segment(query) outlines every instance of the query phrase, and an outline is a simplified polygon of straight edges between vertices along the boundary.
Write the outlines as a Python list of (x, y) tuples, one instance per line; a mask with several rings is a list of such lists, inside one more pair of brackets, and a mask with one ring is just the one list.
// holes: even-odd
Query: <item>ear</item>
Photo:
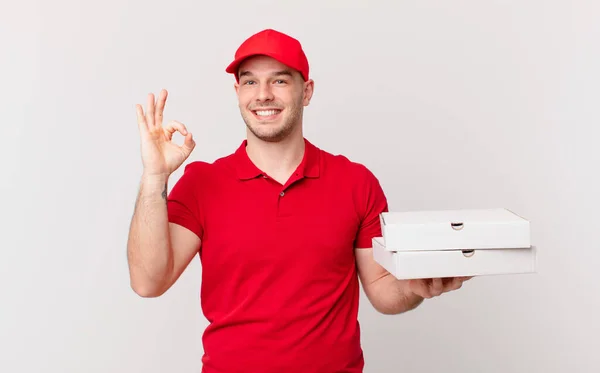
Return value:
[(308, 106), (313, 95), (314, 89), (314, 81), (311, 79), (307, 80), (309, 81), (304, 82), (303, 103), (304, 106)]
[(234, 84), (234, 89), (237, 95), (239, 95), (239, 83), (236, 81)]

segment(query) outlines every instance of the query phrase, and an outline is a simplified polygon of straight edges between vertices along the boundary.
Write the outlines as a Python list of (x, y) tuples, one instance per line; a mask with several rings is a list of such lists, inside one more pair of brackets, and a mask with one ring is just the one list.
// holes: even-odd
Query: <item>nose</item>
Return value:
[(270, 101), (274, 99), (271, 87), (272, 86), (268, 83), (265, 83), (261, 84), (258, 90), (257, 97), (257, 101)]

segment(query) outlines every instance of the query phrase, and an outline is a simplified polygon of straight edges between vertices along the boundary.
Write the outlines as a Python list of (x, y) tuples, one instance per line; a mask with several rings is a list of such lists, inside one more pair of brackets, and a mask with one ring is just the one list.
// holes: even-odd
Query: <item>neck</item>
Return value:
[(277, 142), (267, 142), (259, 139), (249, 134), (247, 137), (247, 144), (246, 151), (251, 161), (260, 169), (281, 183), (285, 182), (296, 169), (303, 159), (305, 148), (305, 143), (302, 133), (294, 133), (282, 140)]

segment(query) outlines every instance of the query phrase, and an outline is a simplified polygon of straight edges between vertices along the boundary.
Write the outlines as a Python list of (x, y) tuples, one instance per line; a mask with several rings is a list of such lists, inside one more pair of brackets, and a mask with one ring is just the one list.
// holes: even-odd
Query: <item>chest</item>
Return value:
[(317, 179), (304, 179), (286, 188), (271, 180), (257, 179), (241, 182), (233, 189), (224, 190), (216, 189), (202, 201), (204, 214), (204, 235), (201, 254), (202, 260), (216, 267), (240, 270), (246, 268), (282, 268), (295, 266), (305, 271), (344, 271), (354, 264), (354, 243), (359, 225), (352, 194), (349, 188)]

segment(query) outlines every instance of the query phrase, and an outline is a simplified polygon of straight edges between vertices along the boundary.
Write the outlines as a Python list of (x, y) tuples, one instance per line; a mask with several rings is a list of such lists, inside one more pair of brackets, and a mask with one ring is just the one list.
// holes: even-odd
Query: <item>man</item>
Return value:
[[(132, 289), (142, 297), (158, 297), (172, 286), (197, 253), (202, 265), (201, 307), (210, 324), (203, 335), (204, 355), (202, 359), (204, 373), (267, 372), (306, 373), (362, 372), (364, 364), (357, 319), (360, 282), (373, 307), (383, 314), (398, 314), (416, 308), (423, 300), (459, 288), (466, 278), (398, 281), (372, 259), (371, 239), (382, 234), (378, 214), (388, 209), (386, 198), (376, 177), (365, 166), (319, 149), (302, 136), (303, 108), (310, 103), (314, 88), (306, 57), (299, 42), (288, 35), (270, 29), (259, 32), (243, 42), (226, 71), (234, 75), (240, 112), (247, 127), (247, 137), (235, 152), (211, 163), (196, 161), (187, 165), (182, 176), (167, 197), (168, 177), (188, 158), (195, 146), (192, 135), (182, 123), (172, 122), (163, 127), (163, 113), (168, 92), (163, 90), (156, 101), (150, 93), (145, 111), (137, 104), (138, 121), (142, 142), (143, 173), (128, 242), (128, 257)], [(176, 130), (186, 137), (181, 147), (173, 143), (170, 138)]]

